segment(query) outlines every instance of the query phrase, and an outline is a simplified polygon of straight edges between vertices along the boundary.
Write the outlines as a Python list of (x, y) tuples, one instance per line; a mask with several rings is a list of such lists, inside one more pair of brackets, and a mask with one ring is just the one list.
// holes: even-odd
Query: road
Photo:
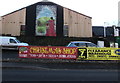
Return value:
[(110, 71), (106, 70), (72, 70), (56, 69), (57, 70), (53, 69), (19, 69), (9, 68), (11, 69), (7, 68), (9, 69), (3, 69), (3, 81), (118, 81), (118, 71), (116, 70), (108, 70)]
[(2, 50), (2, 59), (13, 58), (18, 58), (18, 51), (14, 50)]

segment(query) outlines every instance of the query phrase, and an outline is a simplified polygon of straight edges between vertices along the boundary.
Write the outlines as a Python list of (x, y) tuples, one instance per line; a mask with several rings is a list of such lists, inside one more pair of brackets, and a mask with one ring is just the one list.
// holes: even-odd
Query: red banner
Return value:
[(76, 54), (77, 56), (77, 48), (75, 47), (59, 47), (45, 46), (21, 46), (23, 47), (19, 47), (19, 57), (22, 58), (41, 58), (56, 59), (76, 59), (77, 58)]

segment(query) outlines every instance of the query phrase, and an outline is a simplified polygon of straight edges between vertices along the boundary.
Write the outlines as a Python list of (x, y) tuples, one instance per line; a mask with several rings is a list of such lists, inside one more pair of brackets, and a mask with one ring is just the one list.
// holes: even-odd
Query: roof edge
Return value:
[(65, 8), (72, 11), (82, 15), (92, 19), (93, 18), (84, 14), (71, 9), (66, 7), (63, 8)]
[(35, 4), (42, 2), (50, 2), (57, 5), (67, 9), (77, 13), (87, 17), (92, 19), (92, 17), (86, 15), (76, 11), (66, 7), (60, 5), (56, 3), (52, 2), (48, 0), (42, 0), (44, 1), (37, 2), (27, 6), (14, 11), (10, 13), (6, 14), (0, 17), (3, 17), (11, 14), (18, 11), (26, 8)]

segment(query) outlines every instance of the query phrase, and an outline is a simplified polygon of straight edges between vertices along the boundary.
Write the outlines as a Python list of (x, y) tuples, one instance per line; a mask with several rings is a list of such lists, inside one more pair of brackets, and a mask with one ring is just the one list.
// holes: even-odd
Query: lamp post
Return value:
[(104, 37), (106, 37), (106, 32), (107, 24), (109, 23), (105, 22), (104, 23)]
[(119, 29), (115, 27), (117, 26), (114, 25), (112, 26), (114, 30), (114, 37), (119, 36)]
[(106, 27), (104, 25), (104, 37), (106, 37)]
[(115, 25), (111, 26), (113, 27), (114, 33), (113, 32), (114, 36), (113, 34), (114, 38), (114, 47), (117, 47), (118, 49), (118, 42), (117, 44), (116, 39), (119, 35), (119, 30)]

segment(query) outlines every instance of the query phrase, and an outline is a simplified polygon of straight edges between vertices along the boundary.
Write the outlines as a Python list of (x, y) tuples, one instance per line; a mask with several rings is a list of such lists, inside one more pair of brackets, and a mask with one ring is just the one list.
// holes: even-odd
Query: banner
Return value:
[(71, 59), (86, 60), (120, 60), (120, 49), (118, 48), (93, 48), (95, 47), (88, 48), (90, 47), (85, 48), (69, 47), (56, 47), (52, 46), (54, 47), (50, 46), (22, 46), (20, 47), (19, 48), (19, 57), (22, 58), (40, 58), (55, 59)]
[(77, 52), (77, 48), (73, 47), (57, 47), (43, 46), (21, 46), (23, 47), (19, 47), (19, 57), (22, 58), (40, 58), (55, 59), (76, 59)]
[(78, 55), (77, 59), (82, 60), (120, 60), (120, 49), (118, 48), (78, 48)]

